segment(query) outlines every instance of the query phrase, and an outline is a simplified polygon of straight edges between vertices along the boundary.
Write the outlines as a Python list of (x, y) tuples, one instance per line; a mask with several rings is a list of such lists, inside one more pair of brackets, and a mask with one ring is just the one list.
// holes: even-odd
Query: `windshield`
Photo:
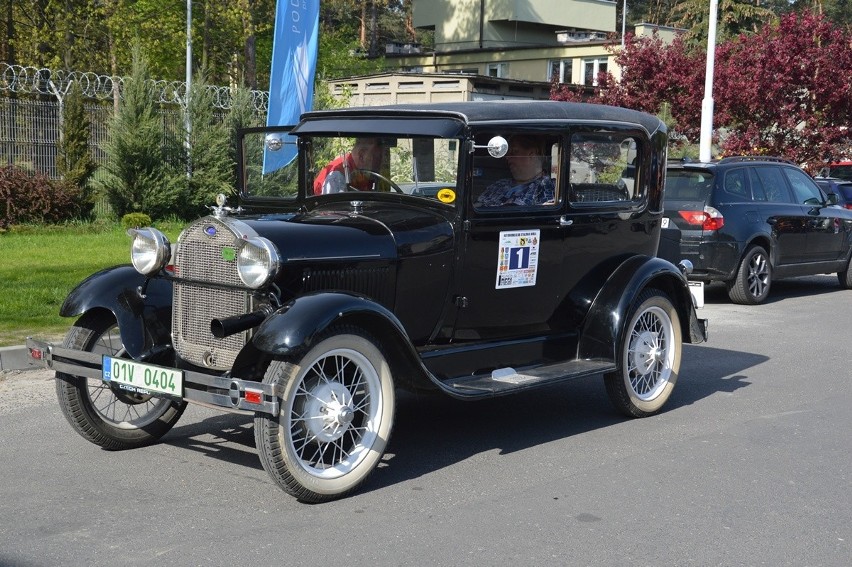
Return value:
[[(394, 193), (415, 197), (433, 199), (454, 207), (458, 196), (457, 177), (459, 168), (460, 140), (447, 138), (386, 136), (379, 134), (366, 134), (362, 136), (333, 136), (321, 135), (303, 136), (300, 141), (303, 153), (305, 194), (309, 198), (342, 193)], [(247, 133), (243, 139), (244, 189), (246, 197), (264, 197), (297, 198), (299, 190), (298, 160), (295, 156), (296, 140), (282, 132), (275, 133), (260, 131)]]
[(347, 192), (392, 192), (435, 199), (454, 206), (457, 196), (457, 179), (459, 159), (459, 140), (424, 137), (391, 137), (371, 134), (357, 137), (335, 137), (315, 136), (308, 138), (306, 161), (309, 182), (308, 195), (316, 196)]

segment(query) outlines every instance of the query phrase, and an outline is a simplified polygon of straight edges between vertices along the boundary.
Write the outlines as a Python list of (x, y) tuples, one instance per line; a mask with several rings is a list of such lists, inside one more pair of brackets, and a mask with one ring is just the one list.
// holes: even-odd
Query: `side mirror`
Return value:
[(285, 143), (284, 138), (284, 134), (272, 133), (274, 134), (267, 134), (265, 140), (265, 145), (267, 150), (275, 152), (280, 151), (283, 147)]
[(490, 155), (495, 158), (503, 158), (508, 152), (508, 142), (503, 136), (496, 136), (490, 139), (487, 146), (477, 145), (471, 145), (471, 154), (475, 149), (482, 148), (486, 148), (489, 154)]

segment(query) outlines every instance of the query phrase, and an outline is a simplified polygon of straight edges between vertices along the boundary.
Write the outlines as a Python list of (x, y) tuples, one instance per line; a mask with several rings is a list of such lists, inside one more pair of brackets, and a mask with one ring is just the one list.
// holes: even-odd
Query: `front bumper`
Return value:
[[(232, 377), (227, 374), (217, 375), (182, 369), (184, 385), (182, 399), (192, 403), (236, 413), (251, 414), (257, 412), (278, 416), (280, 409), (281, 387)], [(98, 380), (103, 380), (103, 355), (95, 353), (66, 348), (33, 338), (27, 338), (26, 346), (35, 364), (66, 374)]]

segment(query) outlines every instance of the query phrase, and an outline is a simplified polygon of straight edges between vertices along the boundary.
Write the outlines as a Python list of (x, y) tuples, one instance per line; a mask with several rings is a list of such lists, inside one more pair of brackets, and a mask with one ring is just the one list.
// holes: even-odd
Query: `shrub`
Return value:
[(117, 112), (109, 121), (107, 139), (102, 148), (110, 158), (102, 167), (103, 175), (92, 180), (97, 189), (106, 196), (113, 211), (119, 217), (132, 212), (145, 211), (157, 219), (183, 209), (186, 189), (186, 173), (173, 163), (182, 153), (181, 147), (171, 130), (164, 132), (154, 104), (153, 84), (147, 69), (147, 63), (136, 45), (133, 57), (133, 75), (125, 82), (122, 98)]
[(88, 148), (88, 143), (91, 132), (90, 122), (86, 114), (83, 102), (83, 95), (79, 82), (75, 81), (65, 97), (61, 127), (61, 134), (57, 143), (57, 151), (56, 166), (63, 180), (80, 188), (81, 194), (81, 216), (86, 217), (91, 217), (94, 206), (94, 200), (88, 185), (96, 167)]
[(152, 220), (150, 216), (144, 213), (127, 213), (121, 219), (121, 224), (124, 229), (144, 227), (151, 226)]
[(30, 172), (15, 166), (0, 167), (0, 229), (8, 229), (11, 225), (25, 223), (50, 224), (59, 223), (78, 218), (82, 211), (82, 194), (78, 186), (62, 181), (54, 181), (42, 174)]

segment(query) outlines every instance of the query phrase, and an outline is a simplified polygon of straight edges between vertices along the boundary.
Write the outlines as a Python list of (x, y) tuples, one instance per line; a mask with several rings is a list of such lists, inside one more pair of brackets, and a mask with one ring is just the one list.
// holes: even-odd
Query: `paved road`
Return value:
[(612, 412), (600, 379), (587, 379), (524, 395), (473, 404), (440, 398), (402, 399), (388, 456), (360, 493), (339, 502), (312, 506), (300, 504), (276, 488), (261, 467), (254, 447), (250, 419), (192, 407), (160, 445), (112, 454), (87, 443), (68, 427), (54, 400), (53, 383), (45, 372), (5, 373), (0, 381), (0, 566), (218, 565), (692, 565), (847, 566), (852, 564), (852, 410), (848, 346), (852, 331), (852, 291), (840, 291), (833, 276), (778, 283), (768, 304), (756, 307), (731, 306), (719, 290), (709, 290), (702, 316), (710, 318), (710, 342), (686, 347), (680, 380), (665, 413), (643, 420), (625, 420)]

